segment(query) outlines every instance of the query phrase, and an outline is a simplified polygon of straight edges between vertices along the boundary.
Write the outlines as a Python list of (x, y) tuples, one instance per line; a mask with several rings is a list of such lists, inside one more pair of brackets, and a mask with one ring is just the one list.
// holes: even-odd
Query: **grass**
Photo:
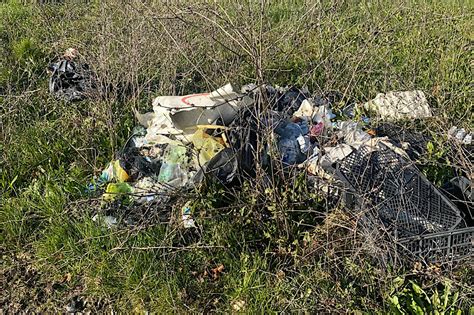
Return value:
[[(338, 1), (306, 2), (302, 1), (240, 4), (232, 2), (143, 5), (141, 1), (122, 2), (111, 0), (79, 4), (72, 1), (43, 4), (21, 4), (18, 0), (0, 3), (0, 208), (2, 264), (2, 309), (13, 311), (62, 311), (72, 297), (79, 296), (91, 311), (234, 312), (390, 312), (390, 297), (397, 295), (396, 278), (402, 276), (405, 286), (413, 279), (428, 293), (448, 282), (459, 295), (452, 307), (467, 310), (472, 301), (472, 267), (466, 266), (442, 271), (430, 266), (408, 268), (379, 266), (366, 251), (351, 217), (339, 210), (327, 211), (324, 200), (306, 187), (302, 178), (266, 191), (257, 191), (250, 181), (239, 191), (211, 186), (182, 197), (169, 210), (176, 217), (186, 199), (191, 199), (194, 214), (201, 229), (195, 233), (179, 229), (175, 223), (154, 223), (108, 229), (91, 220), (99, 207), (84, 194), (84, 187), (124, 143), (134, 125), (132, 107), (145, 111), (157, 95), (182, 94), (209, 90), (228, 82), (239, 84), (251, 82), (305, 86), (316, 92), (332, 90), (343, 92), (345, 101), (366, 101), (382, 91), (420, 89), (427, 93), (437, 116), (423, 125), (411, 126), (433, 135), (437, 152), (446, 151), (446, 126), (472, 127), (472, 73), (473, 5), (468, 1)], [(48, 95), (46, 65), (70, 46), (76, 47), (97, 73), (108, 92), (106, 98), (67, 105)], [(439, 184), (448, 178), (457, 162), (451, 154), (430, 153), (422, 158), (428, 177)]]

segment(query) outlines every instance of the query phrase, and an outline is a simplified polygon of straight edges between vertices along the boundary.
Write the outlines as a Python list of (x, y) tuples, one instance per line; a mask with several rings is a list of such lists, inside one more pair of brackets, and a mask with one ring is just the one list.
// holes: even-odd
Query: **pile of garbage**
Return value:
[[(312, 183), (319, 183), (314, 188), (324, 194), (337, 195), (351, 211), (363, 212), (364, 222), (368, 228), (383, 228), (408, 251), (428, 260), (435, 260), (441, 258), (457, 259), (473, 256), (474, 229), (472, 207), (473, 189), (472, 178), (460, 177), (450, 187), (457, 193), (462, 190), (462, 196), (470, 204), (461, 211), (444, 193), (429, 182), (412, 162), (425, 151), (428, 139), (423, 135), (404, 131), (389, 123), (380, 124), (377, 128), (372, 128), (368, 112), (385, 121), (404, 119), (422, 119), (432, 117), (433, 113), (423, 92), (417, 90), (382, 93), (366, 103), (346, 105), (340, 112), (333, 113), (343, 96), (334, 92), (313, 96), (305, 89), (249, 84), (237, 89), (230, 83), (212, 92), (178, 96), (158, 96), (153, 101), (153, 111), (142, 114), (134, 112), (139, 125), (134, 128), (131, 136), (120, 153), (87, 188), (90, 193), (104, 191), (102, 197), (103, 203), (145, 204), (157, 201), (164, 204), (169, 201), (171, 194), (192, 189), (207, 181), (217, 181), (224, 185), (236, 185), (244, 179), (255, 178), (258, 167), (270, 175), (275, 167), (285, 172), (305, 172)], [(71, 101), (87, 98), (87, 92), (95, 88), (89, 68), (73, 63), (76, 51), (69, 51), (62, 60), (51, 65), (50, 91), (59, 98)], [(449, 131), (448, 137), (464, 146), (472, 147), (472, 133), (454, 126)], [(183, 225), (187, 228), (196, 227), (189, 207), (184, 206), (182, 214)], [(109, 216), (104, 219), (109, 227), (118, 223), (115, 217)], [(338, 188), (335, 192), (330, 186)]]
[[(278, 160), (284, 168), (294, 166), (302, 167), (303, 163), (318, 160), (320, 141), (336, 128), (342, 130), (348, 130), (356, 127), (352, 125), (340, 126), (330, 120), (336, 118), (331, 110), (329, 101), (322, 98), (312, 99), (305, 92), (294, 88), (288, 89), (249, 85), (236, 90), (230, 83), (212, 92), (182, 96), (159, 96), (153, 102), (153, 111), (144, 114), (136, 113), (136, 117), (141, 126), (136, 127), (118, 159), (110, 163), (95, 182), (88, 188), (92, 191), (106, 184), (103, 200), (110, 201), (123, 195), (132, 196), (132, 202), (142, 203), (166, 196), (166, 192), (194, 187), (210, 177), (224, 184), (230, 184), (237, 178), (253, 176), (255, 171), (255, 160), (261, 158), (264, 166), (270, 166), (273, 153), (277, 152)], [(263, 105), (262, 99), (269, 100), (272, 107), (261, 117), (256, 117), (253, 110), (258, 102)], [(262, 157), (255, 157), (258, 143), (264, 136), (274, 139), (267, 143)]]

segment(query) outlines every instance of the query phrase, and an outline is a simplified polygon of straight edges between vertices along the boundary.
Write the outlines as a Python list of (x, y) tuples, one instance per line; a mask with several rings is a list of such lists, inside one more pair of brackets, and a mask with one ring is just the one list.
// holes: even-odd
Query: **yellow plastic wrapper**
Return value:
[(226, 147), (223, 138), (214, 137), (209, 135), (205, 132), (206, 128), (199, 128), (201, 126), (198, 126), (198, 129), (193, 135), (191, 139), (194, 146), (198, 153), (198, 159), (199, 165), (203, 165), (214, 157), (218, 153)]
[(128, 174), (120, 165), (120, 161), (119, 160), (115, 160), (110, 162), (108, 166), (102, 173), (100, 177), (101, 182), (105, 183), (114, 180), (118, 182), (124, 182), (129, 180), (130, 178)]
[(119, 182), (124, 182), (128, 181), (130, 177), (129, 176), (125, 170), (120, 166), (120, 161), (118, 160), (116, 160), (112, 162), (113, 164), (113, 178), (114, 178)]
[(116, 199), (116, 198), (120, 198), (121, 196), (125, 196), (133, 192), (133, 189), (129, 184), (125, 183), (109, 183), (107, 186), (105, 194), (103, 196), (103, 200), (106, 201), (112, 201)]

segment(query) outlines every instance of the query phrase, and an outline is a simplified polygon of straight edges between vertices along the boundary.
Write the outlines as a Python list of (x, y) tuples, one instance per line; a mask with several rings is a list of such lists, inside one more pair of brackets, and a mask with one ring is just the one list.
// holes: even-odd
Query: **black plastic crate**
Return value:
[(407, 238), (399, 241), (400, 250), (410, 256), (412, 255), (423, 259), (428, 262), (443, 262), (460, 260), (461, 259), (474, 256), (474, 227), (469, 227), (446, 232), (435, 233)]
[(384, 144), (379, 142), (378, 148), (374, 150), (367, 146), (362, 146), (346, 157), (337, 167), (337, 174), (357, 196), (359, 209), (364, 210), (371, 209), (370, 213), (379, 218), (387, 228), (394, 231), (394, 236), (398, 239), (432, 233), (451, 231), (462, 226), (462, 218), (459, 211), (452, 202), (427, 180), (419, 170), (410, 162)]

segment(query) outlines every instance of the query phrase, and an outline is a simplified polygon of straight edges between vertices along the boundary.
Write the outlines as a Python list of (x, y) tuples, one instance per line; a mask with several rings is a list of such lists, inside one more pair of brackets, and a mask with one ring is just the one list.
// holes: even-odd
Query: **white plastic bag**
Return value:
[(387, 119), (418, 118), (424, 118), (433, 116), (430, 107), (423, 91), (417, 90), (412, 91), (403, 91), (397, 92), (379, 93), (374, 99), (369, 101), (362, 106), (366, 109), (376, 111), (382, 118)]
[(153, 102), (153, 113), (139, 114), (135, 114), (140, 123), (147, 128), (147, 134), (146, 138), (151, 141), (157, 139), (156, 135), (175, 135), (177, 139), (185, 142), (189, 142), (189, 137), (196, 129), (196, 125), (208, 125), (213, 124), (220, 118), (224, 124), (231, 122), (237, 114), (240, 107), (251, 104), (253, 101), (250, 97), (239, 93), (233, 88), (230, 83), (210, 93), (204, 93), (181, 96), (160, 96), (155, 98)]

